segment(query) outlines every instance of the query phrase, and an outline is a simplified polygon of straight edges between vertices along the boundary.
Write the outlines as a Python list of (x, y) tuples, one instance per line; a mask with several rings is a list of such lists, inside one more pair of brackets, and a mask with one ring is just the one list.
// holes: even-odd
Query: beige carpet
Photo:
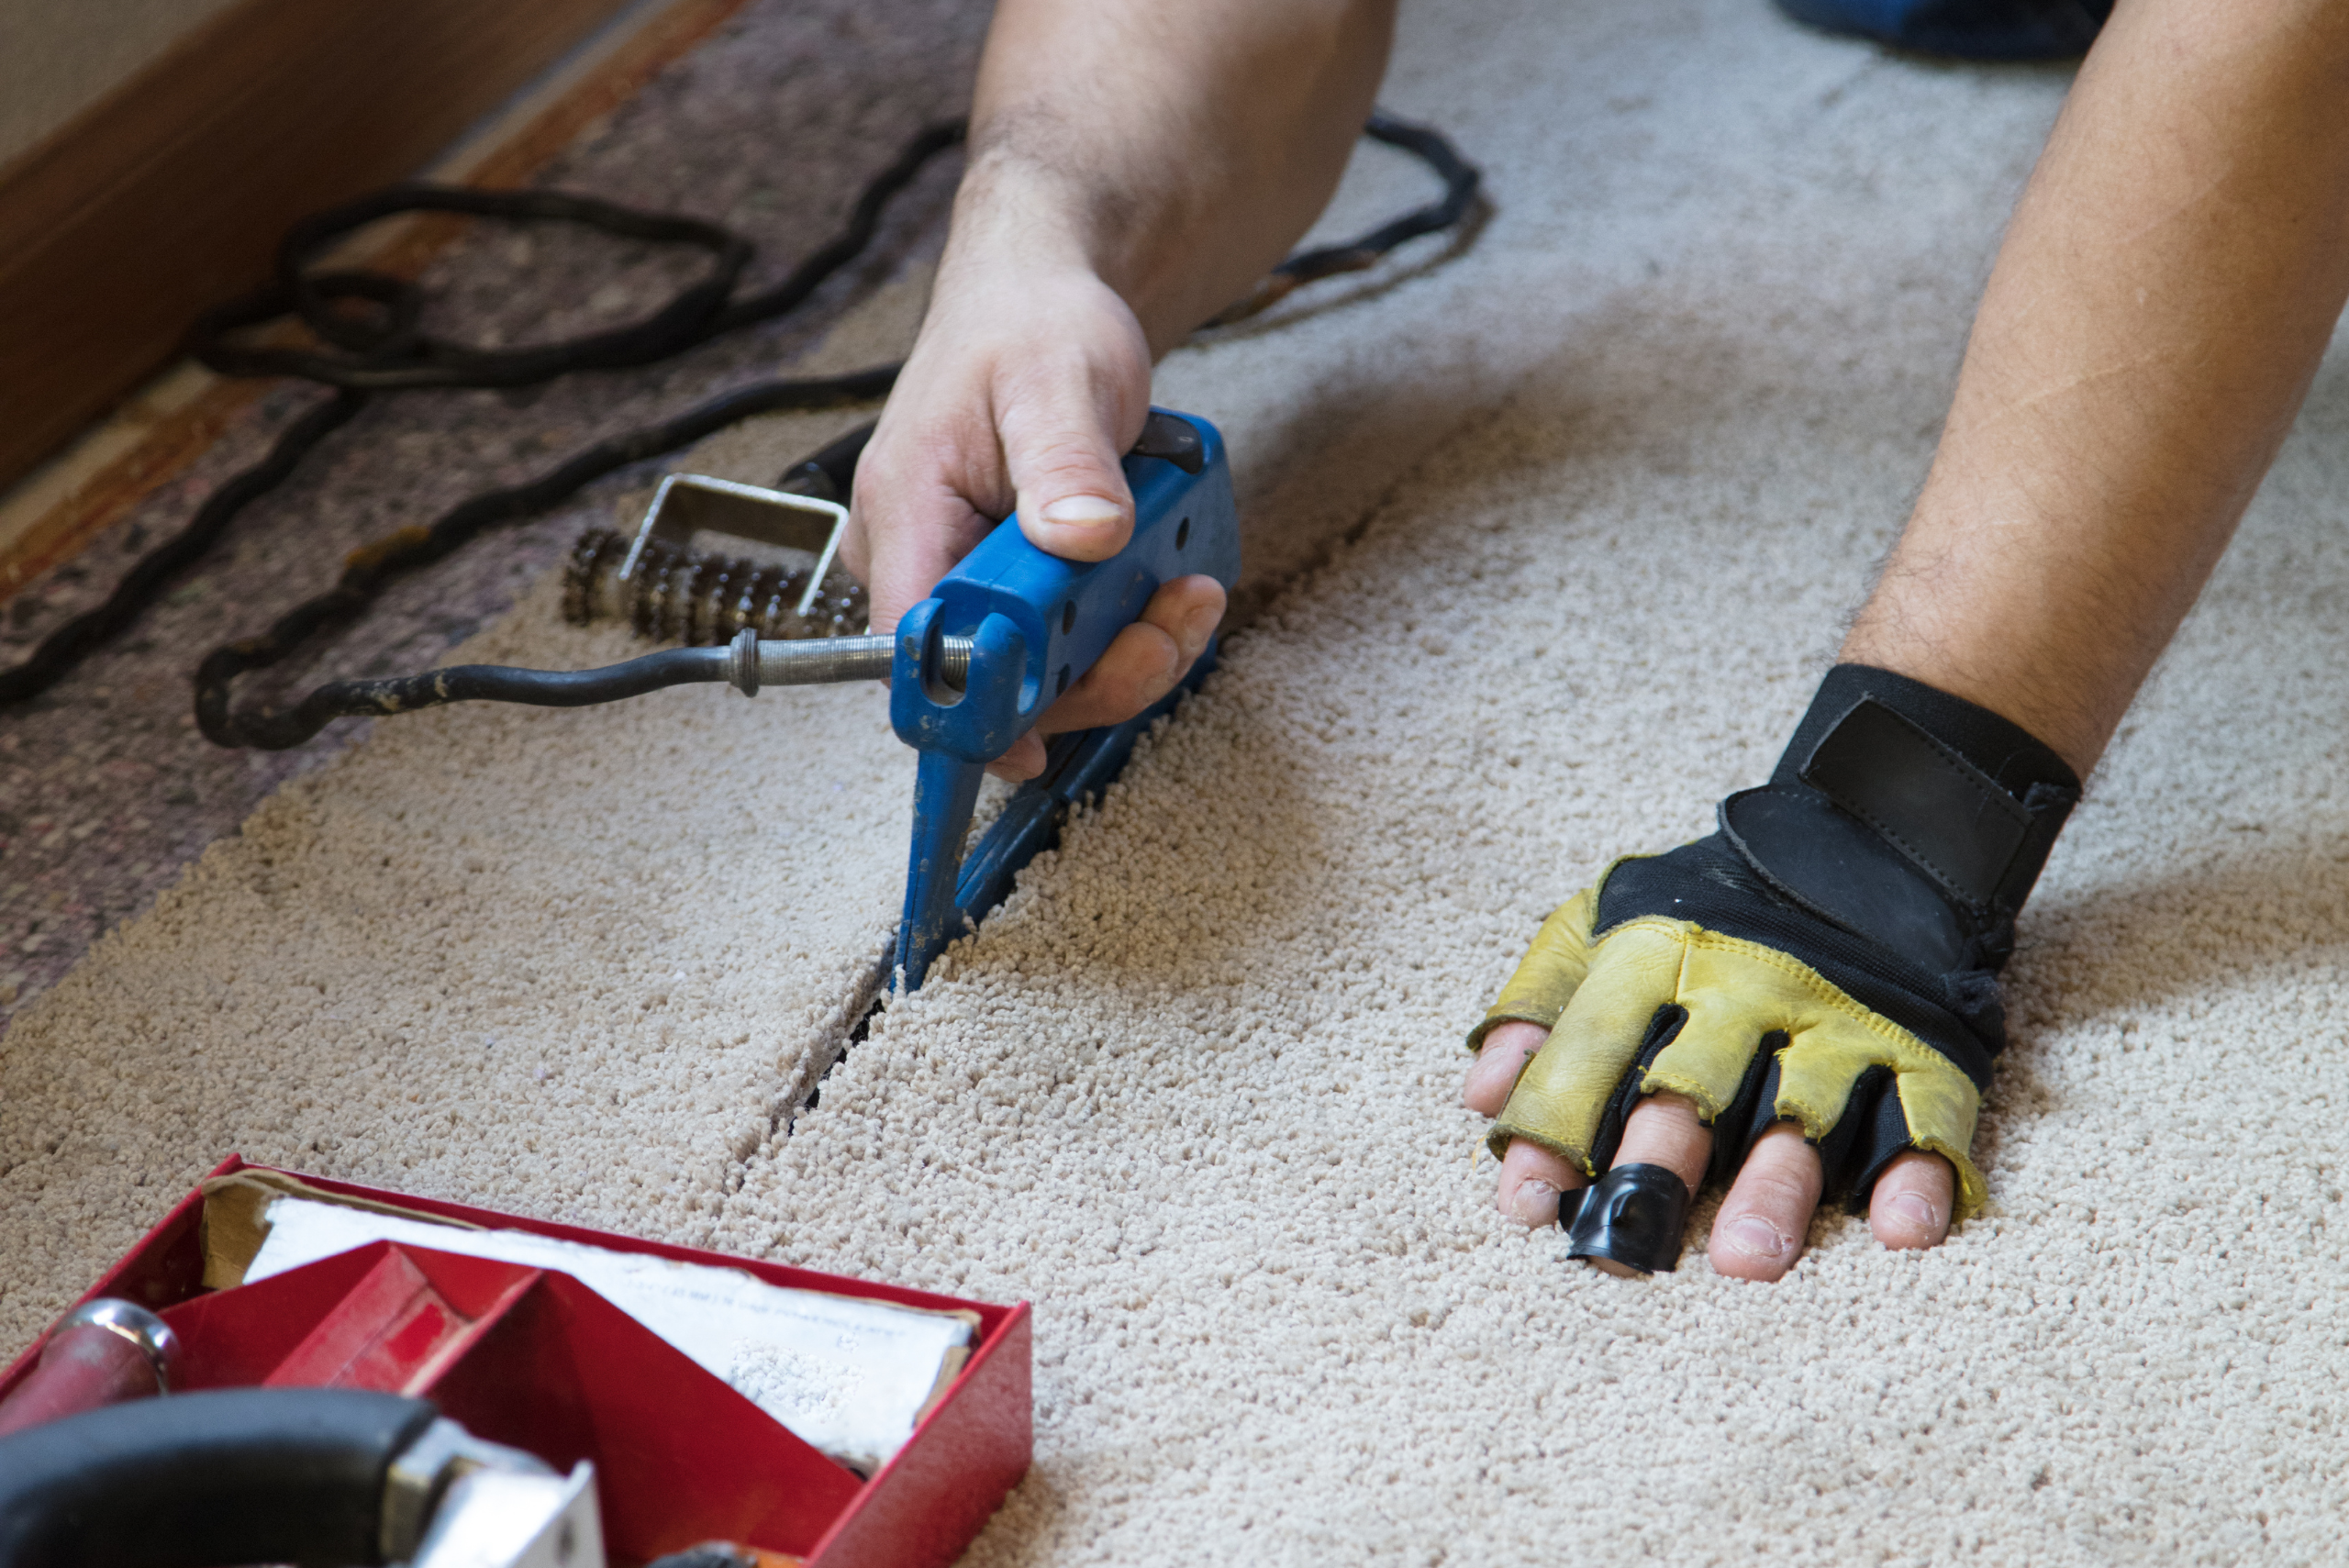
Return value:
[[(2338, 789), (2349, 628), (2342, 507), (2349, 384), (2336, 356), (2249, 525), (2055, 854), (2012, 972), (2016, 1033), (1978, 1142), (1993, 1207), (1933, 1254), (1890, 1256), (1838, 1213), (1787, 1282), (1600, 1278), (1493, 1215), (1475, 1119), (1457, 1106), (1458, 1039), (1539, 917), (1614, 856), (1703, 832), (1713, 799), (1766, 769), (1923, 472), (1978, 281), (2064, 84), (2060, 73), (1940, 69), (1802, 35), (1753, 0), (1631, 6), (1491, 0), (1410, 12), (1388, 102), (1442, 122), (1489, 171), (1500, 211), (1453, 262), (1170, 361), (1159, 397), (1227, 424), (1268, 603), (1208, 688), (919, 996), (885, 1013), (794, 1124), (787, 1115), (854, 1015), (895, 910), (909, 768), (873, 694), (669, 695), (583, 715), (465, 709), (388, 724), (339, 766), (290, 786), (145, 918), (111, 937), (0, 1041), (0, 1337), (20, 1343), (221, 1151), (1038, 1307), (1037, 1467), (972, 1553), (975, 1564), (1675, 1562), (2312, 1562), (2335, 1560), (2349, 1485), (2349, 1344), (2348, 1106), (2349, 796)], [(570, 662), (622, 646), (553, 627), (543, 595), (472, 653)], [(1408, 188), (1408, 172), (1366, 156), (1357, 207)]]

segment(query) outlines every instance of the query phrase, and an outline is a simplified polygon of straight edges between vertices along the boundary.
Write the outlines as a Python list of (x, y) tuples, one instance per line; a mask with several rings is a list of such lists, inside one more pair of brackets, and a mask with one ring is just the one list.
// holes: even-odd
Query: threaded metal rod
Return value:
[[(666, 650), (607, 668), (581, 671), (544, 671), (479, 665), (448, 667), (390, 679), (335, 682), (320, 686), (290, 711), (242, 716), (236, 722), (232, 743), (275, 751), (299, 745), (337, 717), (393, 715), (454, 702), (489, 700), (543, 706), (573, 707), (618, 700), (679, 684), (724, 682), (753, 696), (762, 684), (804, 684), (885, 678), (892, 673), (896, 639), (887, 634), (796, 640), (761, 639), (747, 627), (724, 649), (699, 647)], [(957, 691), (964, 689), (974, 639), (966, 637), (941, 637), (935, 677)]]
[[(747, 628), (729, 644), (726, 681), (751, 695), (763, 686), (825, 684), (888, 678), (893, 667), (896, 639), (889, 634), (790, 640), (760, 639)], [(966, 684), (973, 639), (949, 636), (940, 639), (938, 676), (951, 688), (961, 691)]]

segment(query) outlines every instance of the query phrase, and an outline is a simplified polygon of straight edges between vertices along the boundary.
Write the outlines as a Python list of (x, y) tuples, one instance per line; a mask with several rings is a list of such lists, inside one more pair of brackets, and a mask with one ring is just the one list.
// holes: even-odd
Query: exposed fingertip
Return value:
[(1201, 606), (1184, 618), (1180, 634), (1180, 641), (1186, 667), (1194, 662), (1205, 649), (1221, 619), (1222, 606)]
[(1503, 1190), (1500, 1197), (1503, 1212), (1530, 1228), (1548, 1227), (1556, 1224), (1559, 1208), (1559, 1191), (1551, 1183), (1537, 1177), (1528, 1177)]
[(1765, 1263), (1773, 1263), (1786, 1257), (1792, 1248), (1792, 1240), (1765, 1218), (1753, 1214), (1736, 1218), (1720, 1229), (1719, 1233), (1724, 1245), (1737, 1256)]
[(1871, 1226), (1883, 1244), (1895, 1250), (1929, 1248), (1936, 1244), (1946, 1233), (1948, 1215), (1924, 1193), (1909, 1190), (1896, 1192), (1872, 1209)]
[(1463, 1104), (1468, 1108), (1487, 1118), (1499, 1115), (1523, 1071), (1548, 1039), (1548, 1030), (1537, 1025), (1513, 1020), (1495, 1027), (1485, 1038), (1468, 1069), (1463, 1086)]
[(1947, 1161), (1938, 1154), (1911, 1150), (1898, 1156), (1879, 1176), (1868, 1206), (1869, 1224), (1880, 1243), (1893, 1250), (1931, 1249), (1944, 1240), (1954, 1216), (1954, 1175)]
[(1920, 1229), (1929, 1229), (1940, 1226), (1944, 1220), (1938, 1207), (1921, 1194), (1914, 1192), (1905, 1192), (1897, 1195), (1889, 1200), (1887, 1207), (1892, 1214), (1909, 1221)]
[(1119, 634), (1108, 652), (1085, 677), (1086, 688), (1098, 699), (1108, 699), (1118, 717), (1104, 721), (1116, 723), (1151, 706), (1172, 689), (1186, 667), (1174, 639), (1159, 629), (1136, 623)]
[(1462, 1093), (1464, 1106), (1488, 1118), (1497, 1115), (1505, 1104), (1508, 1089), (1514, 1085), (1514, 1071), (1504, 1075), (1499, 1056), (1490, 1051), (1478, 1056), (1472, 1063), (1464, 1080)]
[(1162, 662), (1156, 679), (1161, 695), (1174, 684), (1187, 669), (1191, 661), (1184, 648), (1174, 638), (1162, 638), (1157, 640), (1156, 651), (1161, 655)]
[(1673, 1171), (1692, 1193), (1702, 1185), (1708, 1172), (1712, 1144), (1712, 1129), (1702, 1119), (1695, 1104), (1681, 1095), (1662, 1090), (1644, 1098), (1632, 1109), (1613, 1162), (1614, 1165), (1657, 1164)]
[(1047, 758), (1045, 748), (1034, 732), (1022, 736), (1002, 755), (987, 765), (989, 773), (1012, 783), (1022, 783), (1041, 773)]
[(1715, 1272), (1730, 1277), (1762, 1283), (1776, 1281), (1791, 1268), (1799, 1252), (1799, 1243), (1766, 1218), (1751, 1213), (1717, 1218), (1706, 1250)]

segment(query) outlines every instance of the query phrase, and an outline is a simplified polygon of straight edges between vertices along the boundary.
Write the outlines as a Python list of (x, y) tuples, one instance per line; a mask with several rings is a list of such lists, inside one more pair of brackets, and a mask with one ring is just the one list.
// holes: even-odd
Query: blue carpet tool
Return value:
[[(1020, 866), (1054, 840), (1067, 808), (1102, 790), (1120, 772), (1138, 737), (1212, 670), (1217, 650), (1212, 641), (1174, 692), (1125, 723), (1063, 736), (1050, 745), (1045, 773), (1022, 785), (966, 860), (963, 851), (985, 766), (1028, 731), (1050, 702), (1091, 667), (1163, 583), (1194, 573), (1213, 576), (1229, 591), (1238, 582), (1241, 562), (1237, 520), (1222, 440), (1208, 423), (1153, 410), (1139, 452), (1123, 460), (1138, 517), (1133, 538), (1119, 554), (1096, 564), (1064, 561), (1030, 545), (1013, 519), (1001, 525), (897, 624), (890, 669), (892, 728), (918, 755), (906, 901), (896, 953), (902, 988), (918, 988), (933, 958), (963, 929), (1003, 899)], [(963, 680), (955, 685), (944, 651), (967, 640)]]

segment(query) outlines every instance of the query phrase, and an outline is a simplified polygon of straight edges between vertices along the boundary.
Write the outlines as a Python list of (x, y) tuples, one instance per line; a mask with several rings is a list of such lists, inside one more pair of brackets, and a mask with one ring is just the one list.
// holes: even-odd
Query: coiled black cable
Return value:
[[(271, 284), (200, 316), (189, 336), (190, 355), (219, 374), (290, 376), (337, 388), (337, 395), (290, 425), (262, 462), (225, 481), (177, 534), (140, 558), (104, 601), (50, 632), (24, 662), (0, 674), (0, 708), (40, 694), (144, 612), (176, 575), (205, 556), (243, 508), (283, 484), (312, 450), (366, 406), (371, 392), (427, 386), (519, 386), (576, 371), (651, 362), (795, 308), (871, 242), (886, 206), (934, 156), (962, 142), (963, 122), (927, 126), (863, 191), (841, 232), (772, 289), (736, 302), (729, 297), (751, 253), (751, 243), (711, 223), (652, 215), (565, 193), (476, 191), (416, 184), (397, 185), (298, 221), (281, 242)], [(389, 216), (421, 211), (587, 225), (628, 237), (692, 244), (713, 251), (712, 270), (641, 323), (581, 339), (512, 350), (486, 351), (429, 337), (418, 328), (423, 295), (416, 284), (379, 272), (304, 273), (306, 262), (334, 239)], [(199, 665), (195, 699), (200, 728), (217, 745), (249, 744), (229, 717), (226, 681), (279, 662), (317, 631), (359, 616), (390, 580), (438, 561), (489, 527), (547, 511), (595, 479), (759, 414), (865, 401), (885, 395), (897, 373), (894, 363), (841, 375), (769, 380), (724, 395), (661, 425), (597, 442), (534, 481), (469, 498), (428, 528), (407, 528), (354, 552), (335, 588), (295, 607), (263, 633), (218, 648)], [(239, 335), (291, 317), (334, 351), (251, 344)], [(353, 317), (340, 306), (357, 298), (378, 307), (374, 320)]]
[(112, 639), (139, 616), (177, 575), (204, 557), (246, 506), (273, 491), (293, 473), (306, 453), (365, 406), (363, 395), (346, 392), (319, 404), (285, 428), (262, 461), (232, 476), (203, 501), (184, 528), (139, 558), (102, 603), (63, 623), (43, 639), (27, 659), (0, 675), (0, 708), (26, 702), (62, 678), (96, 647)]
[(1341, 273), (1367, 270), (1393, 250), (1412, 239), (1456, 227), (1467, 217), (1481, 190), (1481, 172), (1466, 162), (1441, 132), (1375, 110), (1364, 127), (1364, 136), (1416, 156), (1444, 181), (1443, 195), (1352, 240), (1296, 253), (1268, 273), (1249, 295), (1209, 320), (1208, 327), (1229, 325), (1266, 309), (1297, 287)]
[[(204, 314), (191, 334), (191, 355), (222, 375), (287, 375), (336, 388), (336, 395), (290, 425), (262, 461), (222, 484), (177, 534), (141, 558), (103, 603), (52, 631), (25, 662), (0, 674), (0, 708), (38, 695), (143, 612), (172, 580), (206, 552), (245, 506), (280, 485), (318, 443), (362, 411), (373, 393), (429, 387), (516, 387), (576, 371), (649, 363), (796, 308), (872, 242), (887, 205), (933, 157), (963, 142), (965, 127), (959, 119), (927, 126), (863, 190), (841, 230), (772, 289), (737, 300), (730, 296), (753, 252), (749, 241), (713, 223), (641, 212), (569, 193), (396, 185), (301, 220), (283, 239), (270, 285)], [(530, 482), (471, 496), (429, 526), (406, 528), (353, 552), (335, 587), (296, 606), (262, 632), (212, 650), (195, 673), (195, 711), (202, 734), (217, 745), (281, 749), (303, 742), (336, 717), (378, 715), (451, 701), (489, 699), (577, 706), (709, 675), (683, 675), (629, 689), (590, 682), (558, 689), (608, 694), (541, 700), (557, 686), (489, 680), (496, 666), (469, 666), (467, 682), (438, 681), (448, 670), (397, 680), (330, 682), (285, 712), (232, 712), (232, 684), (239, 675), (278, 663), (323, 630), (357, 619), (391, 581), (439, 561), (492, 527), (544, 513), (604, 474), (686, 445), (754, 415), (865, 401), (885, 395), (900, 367), (893, 363), (840, 375), (769, 380), (733, 390), (658, 425), (600, 440)], [(711, 252), (710, 269), (650, 317), (629, 326), (551, 344), (490, 351), (431, 337), (421, 329), (422, 294), (415, 284), (380, 272), (304, 270), (333, 239), (382, 218), (407, 212), (441, 212), (528, 222), (577, 222), (630, 238), (696, 246)], [(1438, 131), (1376, 112), (1364, 134), (1418, 156), (1445, 182), (1442, 196), (1347, 244), (1297, 254), (1211, 326), (1252, 315), (1307, 281), (1366, 267), (1405, 240), (1463, 222), (1477, 199), (1481, 177)], [(286, 318), (297, 319), (324, 348), (293, 348), (250, 342), (252, 330)], [(510, 672), (514, 676), (605, 675), (648, 663), (640, 659), (603, 673)]]
[[(641, 212), (600, 200), (556, 191), (486, 191), (409, 183), (395, 185), (299, 220), (281, 241), (271, 284), (199, 315), (188, 339), (193, 355), (217, 373), (239, 376), (293, 376), (347, 390), (380, 391), (438, 387), (514, 387), (540, 382), (574, 370), (621, 367), (657, 361), (707, 337), (755, 250), (750, 241), (712, 223)], [(421, 330), (422, 293), (408, 281), (373, 272), (308, 272), (308, 261), (339, 238), (386, 217), (424, 211), (525, 222), (573, 221), (622, 238), (698, 247), (712, 252), (710, 270), (649, 317), (631, 325), (552, 344), (490, 351), (429, 335)], [(234, 333), (295, 317), (333, 351), (240, 342)], [(340, 307), (353, 299), (377, 307), (371, 317)]]

